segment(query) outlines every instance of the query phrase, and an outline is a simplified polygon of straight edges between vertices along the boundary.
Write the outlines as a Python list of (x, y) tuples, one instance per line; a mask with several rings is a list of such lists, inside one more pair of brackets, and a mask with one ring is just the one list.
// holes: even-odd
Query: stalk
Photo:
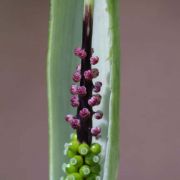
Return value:
[[(88, 81), (86, 81), (83, 75), (85, 71), (91, 69), (90, 58), (92, 54), (92, 41), (93, 21), (93, 14), (94, 6), (93, 8), (94, 0), (85, 0), (84, 3), (83, 23), (82, 40), (82, 49), (84, 49), (86, 51), (87, 55), (85, 59), (81, 61), (81, 77), (80, 85), (86, 87), (87, 92), (86, 96), (80, 97), (80, 105), (77, 110), (77, 115), (80, 120), (80, 129), (77, 130), (78, 138), (78, 139), (80, 142), (84, 142), (88, 144), (91, 144), (92, 140), (91, 130), (92, 126), (92, 118), (93, 112), (92, 108), (88, 103), (88, 99), (92, 96), (92, 92), (93, 86), (92, 80)], [(85, 122), (81, 117), (79, 117), (80, 110), (83, 108), (87, 108), (90, 112), (91, 114), (88, 119), (87, 118)]]

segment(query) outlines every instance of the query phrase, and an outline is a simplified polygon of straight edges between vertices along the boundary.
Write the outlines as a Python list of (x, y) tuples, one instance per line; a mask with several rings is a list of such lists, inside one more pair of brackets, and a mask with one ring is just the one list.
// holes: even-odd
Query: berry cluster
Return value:
[(61, 177), (60, 180), (100, 180), (100, 175), (99, 177), (100, 169), (100, 159), (101, 145), (97, 143), (92, 143), (94, 144), (89, 145), (85, 143), (81, 143), (77, 140), (77, 136), (75, 133), (71, 135), (71, 139), (70, 143), (66, 143), (65, 146), (65, 155), (69, 158), (70, 158), (68, 163), (67, 164), (63, 164), (63, 171), (67, 174), (66, 177)]
[[(79, 109), (79, 111), (76, 116), (74, 116), (70, 114), (66, 115), (65, 120), (70, 124), (72, 128), (80, 131), (82, 123), (86, 121), (92, 121), (92, 116), (98, 120), (102, 118), (103, 114), (100, 110), (96, 111), (97, 112), (92, 111), (92, 107), (95, 106), (99, 105), (101, 101), (101, 95), (97, 93), (99, 93), (101, 89), (102, 83), (98, 81), (97, 81), (93, 84), (93, 88), (91, 89), (88, 85), (89, 82), (92, 82), (92, 79), (96, 78), (99, 74), (99, 72), (97, 68), (91, 68), (91, 65), (96, 65), (99, 61), (99, 57), (97, 56), (92, 56), (92, 55), (94, 51), (92, 48), (91, 52), (91, 56), (88, 60), (87, 58), (86, 60), (87, 54), (85, 50), (80, 48), (76, 48), (73, 53), (83, 61), (90, 61), (86, 63), (90, 63), (90, 68), (86, 69), (85, 70), (86, 62), (81, 63), (77, 66), (76, 70), (73, 75), (72, 78), (75, 84), (71, 85), (70, 91), (72, 95), (71, 99), (71, 103), (72, 107), (75, 107)], [(101, 133), (101, 128), (99, 127), (90, 127), (90, 130), (91, 136), (96, 136), (94, 137), (99, 138)], [(80, 86), (75, 83), (79, 83), (80, 81)], [(92, 94), (93, 92), (97, 94)], [(90, 91), (92, 92), (87, 92)]]
[(100, 61), (98, 56), (93, 56), (93, 49), (89, 50), (86, 53), (85, 49), (79, 48), (74, 49), (74, 54), (81, 59), (81, 64), (78, 65), (72, 77), (74, 84), (71, 85), (70, 91), (72, 95), (71, 100), (71, 106), (77, 108), (77, 114), (73, 115), (69, 114), (65, 116), (65, 120), (69, 123), (72, 128), (76, 130), (77, 134), (72, 135), (70, 143), (65, 144), (65, 155), (69, 157), (70, 159), (68, 163), (63, 165), (63, 169), (67, 176), (60, 179), (65, 180), (100, 180), (99, 172), (100, 174), (100, 158), (99, 154), (101, 151), (101, 145), (97, 143), (92, 143), (92, 135), (97, 139), (101, 136), (101, 127), (92, 127), (92, 119), (100, 120), (103, 116), (103, 112), (99, 110), (93, 112), (93, 107), (99, 105), (101, 102), (101, 96), (99, 93), (102, 86), (101, 82), (97, 81), (93, 84), (92, 80), (98, 76), (99, 72), (97, 68), (91, 68), (91, 66), (96, 64)]

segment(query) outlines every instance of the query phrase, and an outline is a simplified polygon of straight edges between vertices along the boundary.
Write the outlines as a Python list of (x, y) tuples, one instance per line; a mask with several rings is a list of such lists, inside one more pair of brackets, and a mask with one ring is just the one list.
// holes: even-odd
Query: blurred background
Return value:
[[(122, 53), (121, 68), (121, 145), (121, 153), (120, 180), (180, 180), (180, 158), (179, 154), (180, 150), (180, 85), (179, 81), (180, 73), (180, 33), (180, 1), (176, 0), (121, 0), (120, 14), (121, 18), (120, 22), (121, 26), (121, 49)], [(0, 180), (48, 180), (48, 132), (47, 109), (46, 86), (46, 60), (48, 29), (49, 1), (45, 0), (41, 0), (37, 1), (33, 0), (1, 0), (0, 3), (0, 113)]]

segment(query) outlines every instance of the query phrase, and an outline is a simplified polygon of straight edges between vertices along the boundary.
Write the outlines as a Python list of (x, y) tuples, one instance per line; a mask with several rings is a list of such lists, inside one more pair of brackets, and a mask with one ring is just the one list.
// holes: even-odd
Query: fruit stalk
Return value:
[(93, 19), (93, 1), (95, 0), (85, 0), (84, 7), (83, 23), (82, 40), (82, 49), (84, 49), (87, 55), (85, 59), (81, 60), (81, 75), (80, 86), (85, 86), (86, 88), (87, 93), (85, 96), (81, 96), (79, 99), (80, 104), (77, 110), (77, 115), (79, 115), (80, 111), (82, 108), (86, 108), (89, 110), (90, 114), (90, 116), (85, 120), (84, 120), (80, 117), (80, 127), (81, 128), (77, 129), (78, 140), (81, 142), (86, 142), (87, 144), (91, 144), (92, 140), (91, 130), (92, 126), (92, 116), (93, 112), (92, 107), (88, 104), (88, 100), (92, 95), (93, 85), (92, 80), (86, 81), (84, 76), (84, 72), (87, 70), (91, 69), (90, 58), (92, 54), (92, 39)]

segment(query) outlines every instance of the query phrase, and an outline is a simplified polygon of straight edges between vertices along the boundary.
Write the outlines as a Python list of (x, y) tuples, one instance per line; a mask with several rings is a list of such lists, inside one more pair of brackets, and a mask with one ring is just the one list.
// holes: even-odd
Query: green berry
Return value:
[(94, 164), (96, 165), (91, 166), (91, 172), (95, 174), (99, 174), (99, 173), (101, 169), (100, 165), (98, 164)]
[(71, 141), (69, 144), (68, 150), (70, 150), (74, 152), (77, 152), (77, 150), (78, 152), (79, 142), (74, 140), (75, 141)]
[(74, 166), (70, 164), (67, 164), (65, 168), (65, 172), (68, 174), (72, 173), (77, 172), (77, 167)]
[(89, 146), (85, 143), (83, 143), (79, 146), (78, 151), (81, 155), (87, 155), (89, 151)]
[(94, 163), (99, 163), (100, 159), (101, 158), (97, 155), (93, 156), (93, 159), (92, 159)]
[(89, 165), (93, 165), (97, 163), (99, 163), (100, 159), (101, 158), (97, 155), (95, 155), (91, 153), (92, 154), (87, 154), (89, 155), (85, 156), (85, 163)]
[(91, 145), (90, 150), (93, 154), (99, 154), (101, 151), (101, 145), (97, 143), (95, 143)]
[(77, 134), (76, 133), (72, 133), (70, 136), (70, 138), (73, 142), (75, 140), (76, 142), (77, 138)]
[(95, 174), (92, 174), (85, 179), (87, 180), (95, 180), (96, 176)]
[(70, 159), (70, 164), (75, 166), (78, 167), (82, 166), (83, 164), (83, 160), (82, 156), (78, 155), (74, 156), (74, 157)]
[(65, 153), (65, 155), (69, 157), (70, 158), (74, 157), (76, 154), (76, 153), (70, 150), (66, 150)]
[(87, 177), (91, 172), (90, 167), (88, 165), (85, 165), (81, 166), (81, 168), (79, 170), (80, 175), (82, 175), (82, 177)]
[(73, 173), (69, 175), (64, 179), (67, 180), (83, 180), (82, 176), (78, 173)]
[(98, 177), (96, 174), (89, 174), (91, 175), (87, 177), (86, 180), (101, 180), (99, 175)]

